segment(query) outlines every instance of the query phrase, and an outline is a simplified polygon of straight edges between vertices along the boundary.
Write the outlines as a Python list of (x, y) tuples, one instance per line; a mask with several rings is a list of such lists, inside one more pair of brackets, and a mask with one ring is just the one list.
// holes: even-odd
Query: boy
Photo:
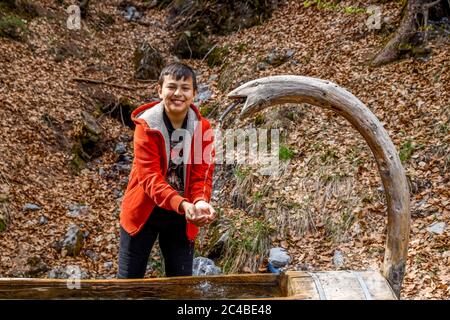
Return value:
[(197, 91), (196, 73), (188, 66), (180, 63), (173, 63), (163, 68), (158, 83), (158, 91), (161, 101), (151, 103), (138, 107), (132, 114), (132, 119), (136, 124), (134, 139), (134, 160), (127, 189), (123, 199), (120, 220), (119, 278), (144, 278), (148, 259), (155, 240), (159, 235), (159, 243), (164, 259), (166, 277), (177, 276), (191, 276), (194, 250), (194, 241), (200, 227), (213, 221), (215, 217), (215, 211), (209, 203), (212, 189), (212, 174), (214, 170), (214, 154), (212, 129), (209, 122), (201, 116), (198, 110), (192, 103)]

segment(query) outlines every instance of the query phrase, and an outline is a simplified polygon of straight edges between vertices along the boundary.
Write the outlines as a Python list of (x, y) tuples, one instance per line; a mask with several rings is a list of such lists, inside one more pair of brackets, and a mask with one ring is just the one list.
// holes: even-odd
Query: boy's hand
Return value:
[(216, 217), (216, 213), (214, 209), (208, 202), (201, 200), (195, 203), (195, 207), (199, 213), (201, 215), (207, 218), (206, 223), (207, 224), (211, 223)]
[(181, 210), (185, 214), (186, 220), (194, 224), (199, 227), (201, 227), (207, 223), (208, 219), (207, 217), (202, 215), (198, 209), (191, 203), (186, 201), (184, 201), (180, 204)]

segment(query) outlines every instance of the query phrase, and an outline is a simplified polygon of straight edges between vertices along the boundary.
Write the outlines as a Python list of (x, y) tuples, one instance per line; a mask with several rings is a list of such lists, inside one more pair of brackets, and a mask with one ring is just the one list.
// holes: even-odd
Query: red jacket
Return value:
[[(134, 159), (127, 189), (123, 198), (120, 219), (121, 226), (131, 235), (137, 234), (142, 228), (156, 205), (164, 209), (174, 211), (180, 214), (179, 207), (182, 201), (186, 200), (193, 203), (202, 200), (209, 202), (212, 190), (212, 176), (214, 169), (214, 147), (212, 130), (209, 122), (201, 116), (197, 108), (193, 105), (189, 108), (187, 130), (192, 137), (184, 150), (185, 157), (190, 156), (184, 166), (184, 180), (185, 192), (183, 197), (165, 181), (165, 177), (168, 167), (170, 145), (168, 134), (162, 116), (164, 107), (162, 102), (153, 102), (137, 108), (131, 116), (136, 125), (134, 136)], [(198, 232), (198, 227), (188, 221), (186, 233), (189, 240), (194, 240)]]

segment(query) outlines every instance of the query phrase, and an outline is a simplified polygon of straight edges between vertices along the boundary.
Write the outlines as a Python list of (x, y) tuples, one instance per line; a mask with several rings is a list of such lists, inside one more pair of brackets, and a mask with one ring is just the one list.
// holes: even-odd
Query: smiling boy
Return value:
[[(192, 267), (194, 251), (194, 243), (199, 227), (214, 221), (215, 211), (209, 203), (212, 189), (212, 174), (214, 170), (214, 150), (210, 123), (201, 116), (197, 108), (192, 103), (197, 91), (196, 73), (188, 66), (180, 63), (173, 63), (163, 69), (158, 82), (158, 93), (161, 101), (140, 106), (132, 114), (132, 119), (136, 124), (134, 139), (134, 160), (127, 189), (123, 199), (120, 220), (119, 278), (144, 278), (148, 259), (157, 236), (164, 260), (166, 276), (181, 276), (192, 275)], [(207, 135), (212, 138), (204, 139)]]

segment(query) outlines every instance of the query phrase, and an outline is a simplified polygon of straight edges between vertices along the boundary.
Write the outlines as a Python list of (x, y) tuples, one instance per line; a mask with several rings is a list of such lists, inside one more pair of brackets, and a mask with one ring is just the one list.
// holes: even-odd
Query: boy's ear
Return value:
[(161, 99), (162, 99), (162, 88), (160, 84), (158, 84), (157, 87), (158, 94)]

